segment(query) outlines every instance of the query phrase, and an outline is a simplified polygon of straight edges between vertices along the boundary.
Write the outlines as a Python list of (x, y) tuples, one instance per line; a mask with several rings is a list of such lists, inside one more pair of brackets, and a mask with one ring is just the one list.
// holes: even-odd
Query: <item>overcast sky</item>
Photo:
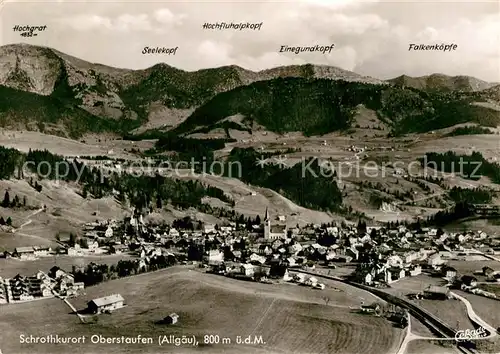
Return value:
[[(289, 2), (279, 1), (236, 1), (130, 2), (124, 1), (100, 3), (59, 0), (51, 2), (35, 1), (26, 2), (18, 1), (5, 3), (1, 12), (0, 43), (7, 44), (23, 42), (47, 46), (86, 60), (124, 68), (142, 69), (161, 62), (187, 70), (234, 64), (254, 71), (282, 65), (311, 63), (333, 65), (365, 75), (386, 79), (404, 74), (416, 76), (438, 73), (453, 75), (470, 75), (488, 81), (500, 81), (500, 2), (447, 2), (443, 1), (391, 2), (341, 0), (313, 0)], [(263, 23), (261, 30), (203, 30), (202, 25), (206, 22), (213, 23), (217, 21)], [(330, 53), (279, 53), (280, 46), (336, 45)], [(410, 43), (420, 44), (458, 44), (457, 50), (450, 52), (407, 51)], [(46, 31), (33, 38), (24, 38), (11, 29), (15, 25), (47, 25)], [(144, 46), (179, 47), (175, 56), (160, 54), (142, 55)]]

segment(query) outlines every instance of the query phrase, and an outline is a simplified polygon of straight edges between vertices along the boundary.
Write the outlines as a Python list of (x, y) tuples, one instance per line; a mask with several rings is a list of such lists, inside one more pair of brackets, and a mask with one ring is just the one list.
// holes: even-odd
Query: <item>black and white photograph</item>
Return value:
[(500, 354), (500, 1), (325, 0), (141, 0), (0, 0), (0, 354), (222, 354)]

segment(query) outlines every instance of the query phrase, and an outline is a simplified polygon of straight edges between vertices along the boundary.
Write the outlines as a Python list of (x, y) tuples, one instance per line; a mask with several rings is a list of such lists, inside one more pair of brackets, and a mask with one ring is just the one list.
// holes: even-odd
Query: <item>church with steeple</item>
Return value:
[(271, 223), (271, 219), (269, 215), (268, 209), (266, 207), (265, 215), (263, 223), (264, 235), (264, 239), (275, 240), (275, 239), (286, 238), (287, 236), (287, 229), (286, 225), (284, 225), (278, 224), (274, 225)]

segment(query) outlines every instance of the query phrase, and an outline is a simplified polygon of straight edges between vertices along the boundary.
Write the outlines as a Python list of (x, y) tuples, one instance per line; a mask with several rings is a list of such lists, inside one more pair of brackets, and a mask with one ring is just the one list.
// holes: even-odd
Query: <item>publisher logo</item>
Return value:
[(483, 338), (488, 335), (487, 334), (484, 328), (480, 327), (479, 329), (473, 330), (470, 329), (462, 330), (457, 331), (455, 335), (455, 339), (457, 342), (471, 340), (475, 340)]

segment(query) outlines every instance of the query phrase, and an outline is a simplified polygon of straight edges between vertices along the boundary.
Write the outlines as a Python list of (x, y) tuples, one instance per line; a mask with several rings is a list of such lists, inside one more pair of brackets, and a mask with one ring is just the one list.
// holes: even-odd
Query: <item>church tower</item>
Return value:
[(271, 223), (267, 207), (266, 208), (264, 220), (264, 237), (265, 239), (269, 239), (270, 237), (271, 227)]

